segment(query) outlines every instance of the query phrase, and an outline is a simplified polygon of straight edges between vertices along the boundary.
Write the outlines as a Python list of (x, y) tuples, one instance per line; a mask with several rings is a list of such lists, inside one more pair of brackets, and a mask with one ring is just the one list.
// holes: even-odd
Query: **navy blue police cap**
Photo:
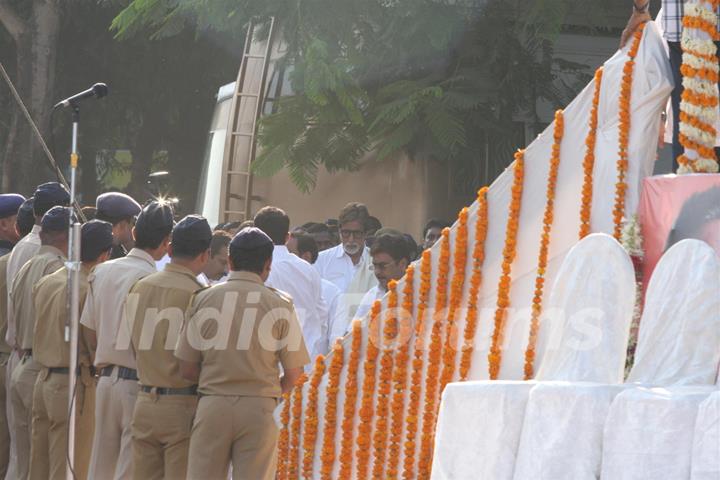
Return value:
[(172, 242), (175, 244), (183, 242), (193, 242), (205, 241), (210, 242), (212, 238), (212, 231), (208, 222), (204, 217), (197, 215), (188, 215), (175, 225), (172, 234)]
[(20, 207), (25, 201), (25, 197), (19, 194), (11, 193), (6, 194), (0, 194), (0, 218), (6, 218), (17, 214)]
[(235, 249), (250, 250), (262, 247), (268, 245), (273, 245), (272, 241), (268, 235), (257, 227), (248, 227), (241, 230), (235, 235), (230, 243), (230, 249), (235, 250)]
[(141, 231), (162, 230), (173, 227), (174, 223), (174, 216), (171, 204), (152, 201), (145, 206), (141, 211), (136, 222), (135, 228)]
[(133, 217), (137, 215), (141, 212), (142, 208), (138, 202), (128, 195), (118, 192), (107, 192), (98, 196), (96, 200), (97, 218), (118, 219)]
[(91, 220), (82, 225), (81, 234), (81, 261), (91, 261), (95, 260), (103, 253), (109, 250), (112, 246), (113, 242), (112, 225), (108, 222), (100, 220)]
[(69, 193), (64, 186), (57, 182), (48, 182), (38, 186), (34, 194), (34, 212), (36, 216), (42, 215), (55, 206), (65, 206), (69, 205), (70, 199)]
[[(70, 217), (71, 211), (69, 207), (59, 206), (55, 206), (46, 212), (41, 221), (42, 232), (54, 231), (53, 232), (68, 230), (70, 222)], [(75, 221), (74, 216), (72, 221)]]

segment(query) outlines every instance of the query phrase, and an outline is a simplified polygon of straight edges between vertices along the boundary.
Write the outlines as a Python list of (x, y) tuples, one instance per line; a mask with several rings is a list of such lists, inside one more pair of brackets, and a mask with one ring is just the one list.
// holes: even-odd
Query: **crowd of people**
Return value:
[[(123, 193), (105, 193), (82, 212), (89, 219), (82, 225), (80, 266), (68, 261), (69, 225), (75, 220), (67, 190), (57, 182), (40, 184), (30, 200), (16, 194), (0, 194), (0, 394), (0, 478), (35, 479), (64, 478), (71, 451), (74, 478), (228, 478), (274, 478), (277, 427), (272, 415), (281, 397), (309, 367), (311, 356), (328, 353), (334, 340), (348, 332), (352, 319), (366, 315), (374, 301), (386, 293), (389, 281), (400, 279), (411, 261), (436, 241), (448, 223), (432, 219), (425, 227), (420, 247), (410, 235), (383, 226), (362, 203), (348, 203), (336, 219), (294, 226), (285, 211), (271, 206), (260, 209), (252, 220), (222, 224), (213, 229), (205, 218), (192, 214), (178, 220), (170, 204), (154, 200), (143, 206)], [(79, 278), (80, 298), (76, 383), (70, 386), (71, 350), (68, 282), (73, 269)], [(70, 412), (74, 413), (74, 439), (69, 445)]]

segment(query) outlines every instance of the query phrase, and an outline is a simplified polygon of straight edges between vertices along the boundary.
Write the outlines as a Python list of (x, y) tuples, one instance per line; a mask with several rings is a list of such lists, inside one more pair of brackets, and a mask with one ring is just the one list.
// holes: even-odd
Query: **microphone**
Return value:
[(94, 97), (101, 98), (107, 95), (108, 91), (108, 86), (104, 83), (96, 83), (90, 88), (65, 99), (57, 103), (53, 108), (75, 106), (78, 102), (87, 98)]

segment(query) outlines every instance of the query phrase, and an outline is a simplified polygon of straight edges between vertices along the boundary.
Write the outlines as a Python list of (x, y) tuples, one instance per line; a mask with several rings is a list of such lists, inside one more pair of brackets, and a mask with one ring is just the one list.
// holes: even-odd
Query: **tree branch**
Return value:
[(21, 35), (25, 33), (27, 26), (26, 22), (19, 16), (13, 7), (11, 7), (7, 0), (0, 0), (0, 24), (2, 24), (12, 37), (17, 44)]

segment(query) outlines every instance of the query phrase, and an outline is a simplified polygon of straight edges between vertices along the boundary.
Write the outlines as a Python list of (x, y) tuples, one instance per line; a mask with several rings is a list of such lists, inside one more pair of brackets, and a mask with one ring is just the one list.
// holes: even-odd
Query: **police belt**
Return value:
[(188, 387), (180, 388), (174, 388), (156, 387), (141, 385), (140, 387), (140, 391), (146, 393), (154, 393), (158, 395), (197, 395), (197, 385), (193, 385)]
[(125, 367), (113, 365), (108, 365), (110, 366), (103, 367), (100, 372), (100, 377), (112, 376), (113, 372), (113, 369), (117, 368), (117, 378), (121, 379), (132, 380), (138, 381), (137, 370)]

